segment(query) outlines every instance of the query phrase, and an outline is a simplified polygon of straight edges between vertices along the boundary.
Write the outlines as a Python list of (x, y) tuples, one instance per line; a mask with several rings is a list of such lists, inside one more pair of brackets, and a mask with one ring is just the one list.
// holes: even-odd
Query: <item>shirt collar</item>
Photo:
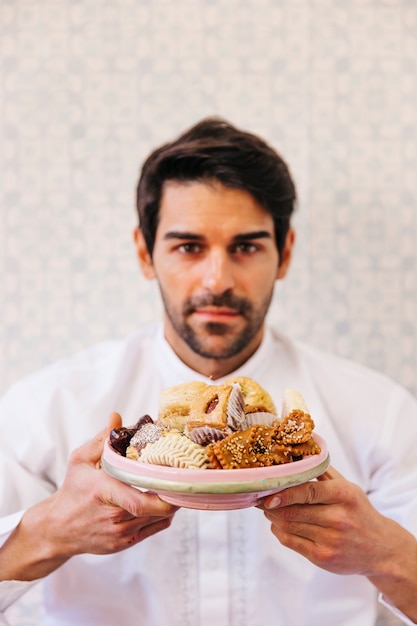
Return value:
[[(210, 379), (197, 372), (185, 364), (177, 355), (173, 350), (167, 341), (164, 336), (163, 323), (158, 326), (154, 348), (154, 357), (157, 361), (158, 368), (162, 375), (164, 386), (169, 387), (184, 382), (199, 380), (210, 383)], [(266, 327), (260, 346), (248, 360), (234, 372), (230, 372), (226, 377), (242, 375), (253, 377), (255, 380), (260, 369), (264, 369), (274, 356), (274, 344), (271, 329)], [(219, 378), (216, 383), (222, 382)]]

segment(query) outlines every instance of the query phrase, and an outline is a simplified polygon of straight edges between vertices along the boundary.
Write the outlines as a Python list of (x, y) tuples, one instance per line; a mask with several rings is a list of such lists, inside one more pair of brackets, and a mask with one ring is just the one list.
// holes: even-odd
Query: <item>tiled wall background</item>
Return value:
[[(156, 289), (139, 276), (130, 235), (135, 222), (134, 190), (140, 164), (150, 150), (207, 114), (218, 114), (269, 139), (289, 162), (299, 189), (297, 257), (287, 280), (277, 290), (270, 319), (299, 338), (380, 369), (417, 393), (417, 2), (411, 0), (95, 0), (0, 0), (0, 390), (30, 371), (106, 337), (121, 336), (158, 315), (160, 307)], [(22, 626), (34, 619), (31, 611), (14, 618)]]

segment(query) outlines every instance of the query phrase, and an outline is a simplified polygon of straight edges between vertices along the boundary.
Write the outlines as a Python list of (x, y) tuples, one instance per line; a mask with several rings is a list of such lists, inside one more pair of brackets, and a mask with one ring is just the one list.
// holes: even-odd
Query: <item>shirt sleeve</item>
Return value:
[[(39, 581), (0, 581), (0, 626), (9, 625), (5, 618), (1, 614), (35, 584)], [(7, 516), (0, 519), (0, 546), (3, 545), (12, 531), (18, 524), (23, 514), (23, 511), (21, 511)]]
[(37, 580), (33, 581), (0, 581), (0, 625), (8, 623), (2, 615), (7, 609), (32, 587), (40, 581)]
[(389, 610), (390, 610), (392, 614), (399, 618), (402, 622), (408, 626), (415, 626), (416, 624), (417, 623), (412, 621), (394, 606), (391, 603), (386, 600), (382, 594), (379, 594), (378, 598), (380, 603), (384, 606)]
[[(45, 424), (45, 416), (47, 412), (46, 402), (38, 402), (33, 389), (33, 385), (25, 384), (15, 384), (0, 400), (0, 534), (4, 518), (29, 507), (51, 495), (56, 489), (55, 469), (57, 462), (57, 436), (50, 435)], [(6, 531), (10, 520), (5, 519)]]
[[(37, 502), (46, 498), (53, 492), (54, 486), (48, 476), (47, 467), (38, 462), (36, 452), (29, 454), (34, 444), (41, 454), (43, 442), (40, 435), (33, 445), (32, 431), (30, 427), (24, 429), (25, 419), (30, 426), (38, 415), (33, 406), (32, 397), (29, 392), (16, 387), (7, 393), (0, 401), (0, 431), (2, 435), (0, 442), (0, 549), (21, 520), (24, 511)], [(0, 625), (8, 624), (6, 618), (2, 613), (38, 581), (7, 581), (0, 581)]]
[(4, 543), (7, 538), (12, 530), (17, 526), (21, 519), (24, 511), (19, 511), (7, 516), (0, 518), (0, 547)]

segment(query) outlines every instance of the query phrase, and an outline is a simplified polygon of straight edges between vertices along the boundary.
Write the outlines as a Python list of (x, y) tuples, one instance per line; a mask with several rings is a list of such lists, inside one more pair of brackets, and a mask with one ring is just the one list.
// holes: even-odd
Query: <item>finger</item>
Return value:
[(122, 418), (120, 414), (116, 412), (112, 412), (110, 416), (108, 422), (107, 427), (100, 433), (99, 438), (101, 442), (101, 449), (99, 457), (95, 463), (96, 468), (101, 469), (101, 457), (103, 449), (104, 442), (106, 438), (110, 435), (111, 430), (122, 427)]
[(94, 465), (99, 468), (101, 457), (103, 451), (104, 443), (109, 434), (112, 429), (120, 426), (122, 422), (122, 419), (119, 413), (113, 412), (110, 416), (107, 426), (91, 440), (78, 448), (73, 454), (72, 457), (73, 461), (82, 463), (86, 463)]
[(118, 552), (138, 543), (150, 536), (168, 528), (172, 524), (173, 515), (162, 518), (138, 518), (118, 524), (114, 522), (109, 526), (99, 526), (93, 537), (93, 544), (89, 542), (87, 551), (84, 546), (82, 550), (97, 554), (108, 554)]
[(130, 547), (146, 539), (151, 536), (160, 532), (167, 529), (171, 525), (172, 519), (170, 518), (166, 518), (151, 522), (150, 523), (140, 527), (137, 531), (127, 536), (126, 545), (121, 546), (122, 549), (126, 547)]
[(310, 528), (329, 528), (334, 520), (331, 511), (333, 507), (326, 505), (322, 505), (318, 504), (313, 506), (299, 505), (295, 505), (284, 507), (279, 507), (272, 509), (265, 509), (264, 513), (266, 517), (273, 525), (277, 525), (291, 533), (313, 538), (310, 534)]
[(121, 509), (117, 509), (115, 513), (111, 515), (112, 524), (116, 525), (119, 528), (125, 528), (128, 532), (132, 531), (128, 529), (140, 528), (154, 522), (165, 519), (172, 519), (177, 511), (177, 508), (169, 506), (164, 508), (163, 514), (143, 515), (139, 517), (134, 516), (126, 510)]
[(318, 543), (323, 540), (323, 533), (326, 533), (326, 541), (330, 541), (333, 537), (334, 531), (329, 525), (321, 525), (314, 523), (305, 522), (290, 520), (277, 519), (273, 517), (273, 514), (266, 512), (264, 513), (271, 523), (271, 531), (284, 543), (283, 538), (286, 537), (285, 543), (288, 543), (288, 537), (297, 537)]
[(110, 416), (108, 422), (107, 429), (107, 434), (109, 434), (112, 429), (116, 428), (120, 428), (122, 425), (122, 418), (120, 414), (116, 412), (112, 412)]
[(104, 504), (108, 504), (119, 507), (135, 518), (146, 517), (154, 517), (163, 518), (172, 515), (179, 508), (162, 500), (156, 495), (141, 491), (129, 485), (123, 483), (107, 475), (106, 480), (106, 489), (102, 492), (101, 499)]
[(314, 555), (314, 551), (319, 547), (316, 541), (308, 537), (297, 534), (294, 534), (276, 525), (272, 525), (271, 530), (272, 532), (282, 545), (298, 553), (315, 563)]
[(277, 494), (267, 497), (264, 502), (264, 505), (267, 509), (279, 507), (290, 506), (296, 504), (332, 504), (340, 501), (341, 497), (341, 487), (339, 481), (336, 486), (336, 480), (327, 479), (320, 482), (316, 481), (307, 482), (300, 485), (288, 488), (283, 490)]

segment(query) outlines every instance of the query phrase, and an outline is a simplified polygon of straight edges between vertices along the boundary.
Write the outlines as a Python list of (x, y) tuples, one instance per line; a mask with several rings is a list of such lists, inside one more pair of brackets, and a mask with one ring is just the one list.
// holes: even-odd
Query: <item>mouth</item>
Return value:
[(243, 297), (239, 297), (231, 293), (218, 294), (208, 294), (197, 296), (188, 300), (185, 304), (183, 311), (184, 317), (191, 318), (202, 323), (223, 326), (234, 323), (242, 319), (246, 319), (250, 316), (252, 307), (249, 301)]
[(241, 313), (235, 309), (224, 307), (205, 307), (196, 309), (192, 313), (193, 317), (202, 321), (219, 322), (225, 322), (236, 319), (241, 316)]

